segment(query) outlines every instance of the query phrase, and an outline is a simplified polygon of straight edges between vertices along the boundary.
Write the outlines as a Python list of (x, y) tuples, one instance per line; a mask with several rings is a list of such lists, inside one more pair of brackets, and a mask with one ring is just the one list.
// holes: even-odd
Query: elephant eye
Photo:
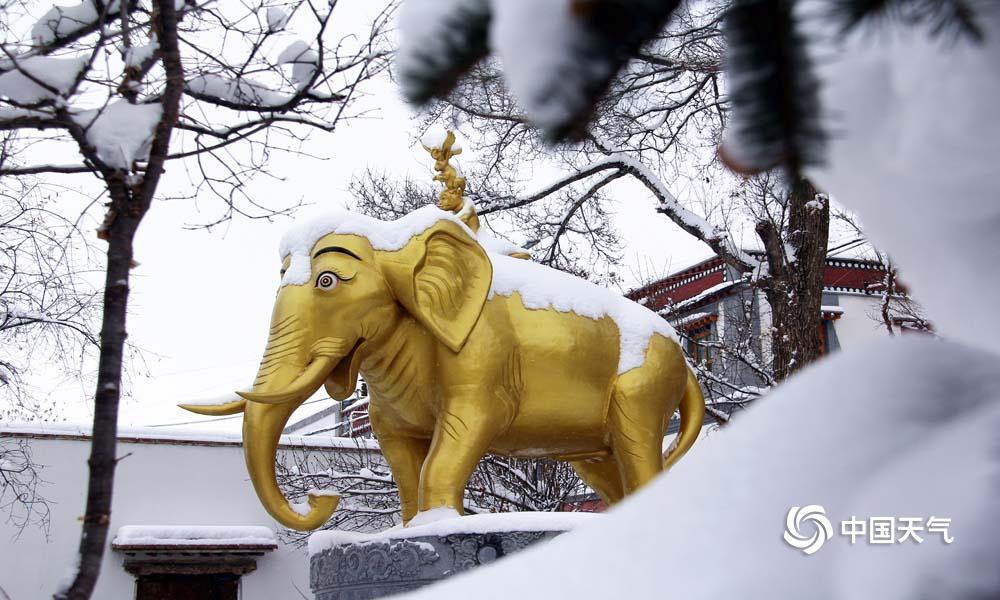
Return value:
[(316, 278), (316, 287), (325, 290), (330, 290), (335, 288), (339, 279), (335, 274), (329, 271), (324, 271)]

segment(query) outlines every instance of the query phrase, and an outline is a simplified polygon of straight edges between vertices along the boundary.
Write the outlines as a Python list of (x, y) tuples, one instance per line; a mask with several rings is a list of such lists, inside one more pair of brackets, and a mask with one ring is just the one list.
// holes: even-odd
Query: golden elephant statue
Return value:
[[(464, 487), (477, 463), (487, 453), (568, 460), (583, 479), (610, 505), (643, 485), (683, 455), (697, 439), (704, 415), (704, 399), (669, 325), (652, 311), (589, 282), (535, 263), (488, 250), (497, 240), (480, 235), (454, 214), (429, 205), (391, 223), (348, 212), (335, 213), (297, 226), (282, 240), (282, 280), (273, 311), (268, 342), (253, 387), (231, 402), (214, 406), (184, 405), (191, 411), (215, 415), (244, 412), (245, 457), (253, 485), (266, 510), (283, 525), (300, 530), (316, 529), (331, 517), (339, 498), (311, 494), (308, 506), (290, 505), (275, 481), (275, 455), (281, 433), (292, 412), (324, 384), (331, 397), (342, 401), (354, 392), (359, 371), (369, 384), (371, 425), (398, 485), (403, 520), (408, 523), (418, 512), (447, 507), (462, 512)], [(682, 419), (681, 431), (665, 457), (661, 448), (669, 419), (678, 408)]]

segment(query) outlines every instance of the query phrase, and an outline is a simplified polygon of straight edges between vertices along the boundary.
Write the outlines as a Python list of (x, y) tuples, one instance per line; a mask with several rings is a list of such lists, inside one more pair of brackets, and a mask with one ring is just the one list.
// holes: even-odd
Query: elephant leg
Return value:
[(645, 414), (650, 412), (647, 407), (643, 406), (645, 398), (616, 387), (613, 392), (609, 415), (610, 434), (613, 454), (619, 465), (625, 494), (631, 494), (659, 474), (663, 467), (662, 445), (664, 420), (660, 414)]
[(446, 399), (436, 425), (430, 449), (420, 474), (419, 508), (423, 511), (444, 507), (452, 508), (463, 514), (464, 489), (475, 467), (486, 453), (491, 442), (506, 423), (504, 413), (497, 403), (484, 402), (488, 393), (460, 399)]
[(406, 437), (389, 437), (379, 436), (380, 447), (391, 469), (399, 491), (402, 517), (404, 523), (408, 522), (416, 513), (418, 509), (418, 503), (420, 472), (430, 446), (430, 440)]
[(570, 463), (583, 481), (595, 491), (608, 506), (620, 501), (624, 495), (620, 466), (614, 458), (610, 457), (599, 461), (574, 461)]

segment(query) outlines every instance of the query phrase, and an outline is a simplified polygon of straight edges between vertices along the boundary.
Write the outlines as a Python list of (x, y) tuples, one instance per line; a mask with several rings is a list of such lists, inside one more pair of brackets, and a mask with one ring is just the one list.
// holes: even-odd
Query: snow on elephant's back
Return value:
[(510, 296), (517, 292), (527, 309), (545, 309), (550, 308), (563, 312), (572, 312), (583, 317), (598, 319), (607, 316), (615, 322), (619, 330), (620, 346), (618, 373), (623, 373), (642, 365), (649, 340), (655, 332), (676, 340), (677, 336), (672, 327), (662, 318), (648, 309), (616, 293), (574, 276), (537, 263), (490, 253), (494, 269), (491, 295)]
[(330, 234), (358, 235), (367, 238), (374, 250), (395, 251), (404, 247), (411, 238), (425, 231), (441, 220), (451, 221), (483, 245), (493, 265), (493, 279), (489, 296), (512, 296), (516, 291), (527, 309), (552, 309), (594, 319), (609, 317), (615, 322), (619, 330), (620, 347), (618, 373), (624, 373), (643, 364), (647, 345), (653, 334), (657, 333), (676, 340), (677, 336), (672, 327), (662, 318), (648, 309), (623, 297), (619, 294), (582, 279), (537, 263), (500, 254), (496, 251), (504, 246), (493, 239), (481, 239), (452, 213), (429, 205), (413, 211), (394, 221), (383, 221), (358, 213), (342, 210), (327, 211), (302, 220), (290, 229), (281, 240), (279, 258), (291, 257), (290, 263), (282, 280), (282, 285), (301, 285), (311, 280), (311, 265), (310, 254), (314, 245), (323, 237)]

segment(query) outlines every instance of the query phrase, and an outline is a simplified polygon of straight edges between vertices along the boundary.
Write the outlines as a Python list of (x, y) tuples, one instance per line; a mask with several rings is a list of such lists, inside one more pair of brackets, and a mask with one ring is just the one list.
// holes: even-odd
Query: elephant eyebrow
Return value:
[(326, 247), (317, 251), (314, 256), (314, 259), (325, 253), (331, 252), (335, 252), (345, 254), (350, 256), (357, 260), (361, 261), (361, 258), (351, 251), (345, 248), (341, 247), (332, 246), (330, 247)]

